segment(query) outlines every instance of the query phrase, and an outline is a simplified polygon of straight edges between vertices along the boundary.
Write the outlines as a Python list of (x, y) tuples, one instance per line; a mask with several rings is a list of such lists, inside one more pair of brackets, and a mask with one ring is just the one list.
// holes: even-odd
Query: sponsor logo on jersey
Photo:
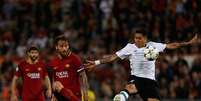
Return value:
[(59, 78), (64, 78), (68, 77), (68, 72), (66, 71), (62, 71), (60, 72), (56, 72), (56, 76)]
[(27, 73), (27, 76), (31, 78), (32, 79), (39, 79), (40, 77), (40, 73)]

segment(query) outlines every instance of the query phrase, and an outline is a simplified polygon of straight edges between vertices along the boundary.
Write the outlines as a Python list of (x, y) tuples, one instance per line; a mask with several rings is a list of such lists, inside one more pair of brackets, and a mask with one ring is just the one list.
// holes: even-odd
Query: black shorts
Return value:
[(134, 84), (135, 84), (136, 87), (138, 91), (137, 93), (139, 93), (143, 100), (146, 101), (147, 101), (148, 98), (155, 98), (160, 100), (159, 87), (158, 83), (154, 80), (149, 79), (135, 76), (134, 75), (130, 75), (129, 80), (128, 82)]

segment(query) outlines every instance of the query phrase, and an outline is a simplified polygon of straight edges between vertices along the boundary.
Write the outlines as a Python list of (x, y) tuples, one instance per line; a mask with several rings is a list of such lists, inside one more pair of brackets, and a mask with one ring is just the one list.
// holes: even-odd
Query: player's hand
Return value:
[(16, 95), (12, 95), (11, 97), (11, 101), (18, 101), (18, 99)]
[(95, 61), (86, 60), (86, 63), (84, 64), (85, 68), (89, 71), (93, 70), (96, 66)]
[(51, 101), (58, 101), (54, 95), (53, 95), (51, 99)]
[(59, 92), (65, 87), (60, 83), (62, 82), (56, 81), (53, 83), (53, 90)]
[(46, 96), (49, 98), (53, 97), (52, 96), (52, 90), (50, 89), (49, 88), (46, 92)]
[(84, 94), (83, 99), (84, 97), (84, 101), (88, 101), (88, 94)]

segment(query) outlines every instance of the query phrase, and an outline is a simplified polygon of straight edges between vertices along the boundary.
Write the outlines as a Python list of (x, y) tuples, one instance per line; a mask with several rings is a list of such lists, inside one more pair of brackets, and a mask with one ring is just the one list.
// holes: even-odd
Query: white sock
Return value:
[(122, 91), (118, 94), (122, 94), (127, 100), (129, 98), (129, 94), (125, 91)]

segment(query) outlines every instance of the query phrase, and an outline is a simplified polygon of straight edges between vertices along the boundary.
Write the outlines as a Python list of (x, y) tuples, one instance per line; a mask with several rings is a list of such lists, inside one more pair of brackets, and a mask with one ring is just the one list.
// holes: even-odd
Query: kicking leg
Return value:
[(148, 100), (146, 101), (161, 101), (159, 99), (153, 98), (148, 98)]
[(114, 101), (126, 101), (129, 97), (130, 93), (131, 94), (137, 93), (137, 89), (135, 85), (136, 84), (127, 84), (125, 88), (126, 89), (122, 91), (114, 97)]

